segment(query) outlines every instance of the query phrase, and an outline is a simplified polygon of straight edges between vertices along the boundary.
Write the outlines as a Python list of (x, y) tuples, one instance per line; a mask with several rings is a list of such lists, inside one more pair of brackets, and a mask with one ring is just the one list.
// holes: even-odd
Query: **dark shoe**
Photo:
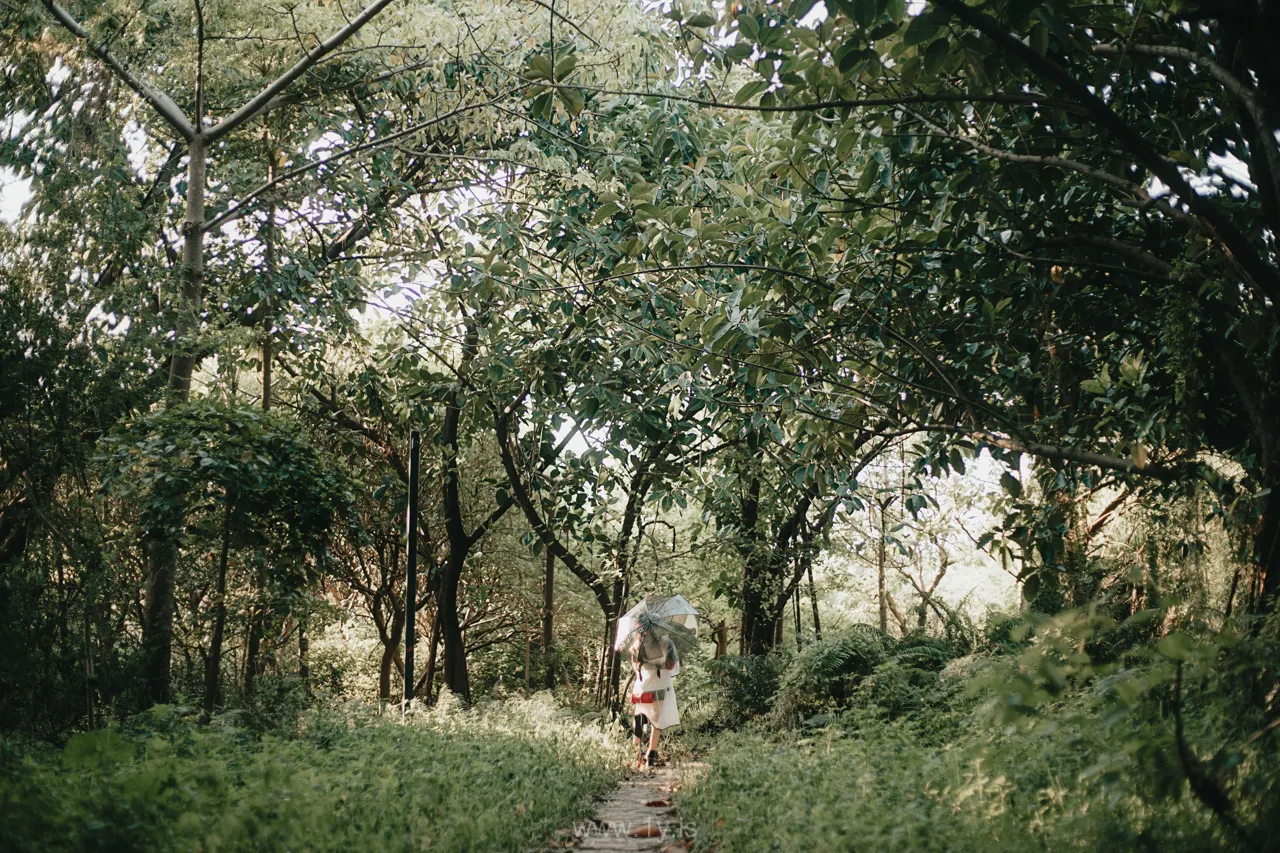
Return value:
[(647, 754), (647, 766), (651, 768), (657, 764), (657, 754), (656, 750), (649, 750)]

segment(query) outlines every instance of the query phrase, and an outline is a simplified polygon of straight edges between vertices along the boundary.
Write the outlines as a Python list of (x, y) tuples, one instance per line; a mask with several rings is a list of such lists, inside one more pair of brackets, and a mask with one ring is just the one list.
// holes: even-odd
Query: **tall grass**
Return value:
[(591, 809), (591, 797), (609, 789), (618, 777), (624, 755), (617, 738), (596, 724), (581, 722), (546, 698), (536, 697), (461, 712), (448, 706), (412, 715), (406, 723), (356, 706), (333, 707), (304, 716), (298, 732), (257, 737), (225, 717), (201, 729), (167, 708), (157, 708), (123, 728), (79, 734), (61, 751), (30, 752), (5, 743), (0, 754), (0, 849), (31, 851), (108, 850), (201, 851), (300, 850), (313, 851), (492, 851), (529, 849), (552, 831), (584, 817)]

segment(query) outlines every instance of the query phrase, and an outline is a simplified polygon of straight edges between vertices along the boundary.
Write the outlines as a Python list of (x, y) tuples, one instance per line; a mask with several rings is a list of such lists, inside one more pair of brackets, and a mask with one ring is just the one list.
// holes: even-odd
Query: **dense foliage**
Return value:
[(0, 762), (0, 841), (9, 850), (42, 851), (105, 849), (192, 850), (298, 849), (315, 850), (439, 850), (514, 849), (589, 815), (591, 797), (609, 788), (618, 774), (620, 750), (599, 727), (578, 722), (546, 701), (511, 702), (463, 715), (443, 709), (415, 716), (408, 725), (394, 724), (352, 707), (332, 707), (303, 713), (296, 730), (257, 736), (232, 715), (216, 718), (206, 727), (195, 727), (172, 707), (158, 706), (123, 727), (79, 733), (59, 753), (29, 752), (7, 741)]
[[(886, 847), (956, 846), (1275, 848), (1280, 706), (1275, 633), (1280, 587), (1280, 322), (1280, 7), (1269, 0), (1068, 3), (1064, 0), (749, 0), (727, 4), (410, 2), (195, 0), (2, 0), (0, 14), (0, 705), (7, 800), (16, 845), (181, 847), (180, 835), (223, 837), (223, 848), (400, 845), (421, 830), (461, 848), (511, 848), (573, 817), (613, 772), (588, 746), (493, 729), (500, 714), (437, 712), (543, 688), (606, 719), (619, 717), (629, 674), (613, 643), (618, 616), (648, 592), (682, 592), (702, 610), (706, 643), (684, 674), (685, 749), (710, 751), (710, 769), (684, 801), (705, 842), (730, 849), (832, 848), (858, 837)], [(430, 755), (456, 770), (449, 790), (388, 781), (433, 772)], [(421, 715), (403, 728), (366, 719), (359, 703)]]

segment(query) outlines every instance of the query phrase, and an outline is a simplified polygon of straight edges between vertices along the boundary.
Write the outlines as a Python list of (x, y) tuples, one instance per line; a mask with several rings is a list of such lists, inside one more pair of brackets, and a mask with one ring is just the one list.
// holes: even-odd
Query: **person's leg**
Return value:
[(656, 726), (651, 726), (647, 756), (646, 757), (646, 762), (649, 767), (655, 766), (657, 759), (657, 746), (659, 741), (660, 731)]
[(644, 728), (646, 720), (645, 716), (639, 712), (634, 715), (633, 728), (633, 732), (636, 739), (638, 751), (637, 762), (643, 764), (645, 755), (644, 742)]

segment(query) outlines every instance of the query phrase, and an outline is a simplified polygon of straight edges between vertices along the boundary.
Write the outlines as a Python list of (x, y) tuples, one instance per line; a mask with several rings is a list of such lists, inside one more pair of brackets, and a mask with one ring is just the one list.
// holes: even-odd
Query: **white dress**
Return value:
[(680, 664), (677, 660), (662, 666), (647, 664), (640, 665), (636, 673), (631, 692), (631, 699), (636, 714), (643, 714), (655, 728), (661, 730), (678, 724), (680, 719), (674, 689), (672, 685), (672, 677), (680, 672)]

